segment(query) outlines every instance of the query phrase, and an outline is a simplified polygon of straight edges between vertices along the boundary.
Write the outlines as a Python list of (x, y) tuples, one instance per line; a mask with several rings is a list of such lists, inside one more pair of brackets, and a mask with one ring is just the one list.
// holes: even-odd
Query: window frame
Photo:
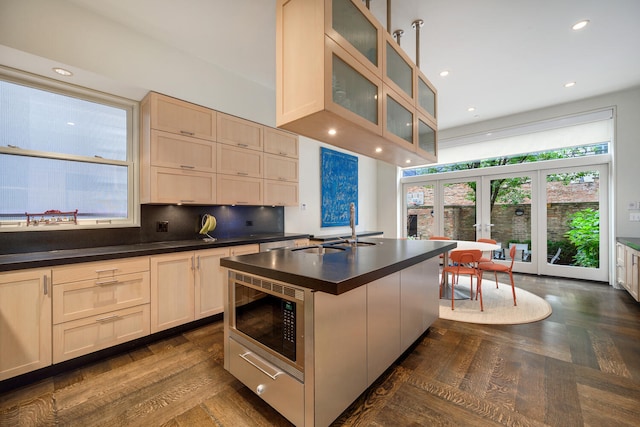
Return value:
[(127, 218), (115, 219), (79, 219), (77, 224), (61, 224), (54, 226), (26, 226), (27, 219), (0, 221), (0, 232), (48, 231), (127, 227), (140, 226), (139, 181), (138, 167), (139, 161), (139, 102), (137, 101), (64, 82), (6, 67), (0, 65), (0, 80), (61, 95), (101, 104), (125, 110), (127, 122), (127, 137), (126, 160), (113, 160), (101, 158), (93, 158), (77, 155), (67, 155), (60, 153), (21, 149), (0, 146), (0, 154), (18, 155), (36, 158), (76, 161), (87, 163), (121, 166), (127, 167)]

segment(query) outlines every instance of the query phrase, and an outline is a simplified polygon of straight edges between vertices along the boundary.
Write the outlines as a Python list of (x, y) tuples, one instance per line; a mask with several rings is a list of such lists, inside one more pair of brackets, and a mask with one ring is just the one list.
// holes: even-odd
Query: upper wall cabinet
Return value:
[(216, 135), (216, 118), (215, 111), (160, 94), (151, 92), (147, 101), (150, 103), (150, 114), (148, 118), (151, 128), (172, 133), (215, 141)]
[(222, 143), (259, 151), (263, 151), (262, 125), (244, 119), (218, 112), (217, 117), (217, 141)]
[[(436, 162), (436, 142), (435, 89), (370, 12), (359, 0), (277, 0), (276, 62), (277, 66), (276, 119), (279, 127), (374, 158), (403, 167)], [(433, 148), (421, 149), (419, 116), (434, 133)], [(425, 107), (419, 106), (419, 102), (424, 99)], [(425, 86), (429, 93), (421, 93)]]

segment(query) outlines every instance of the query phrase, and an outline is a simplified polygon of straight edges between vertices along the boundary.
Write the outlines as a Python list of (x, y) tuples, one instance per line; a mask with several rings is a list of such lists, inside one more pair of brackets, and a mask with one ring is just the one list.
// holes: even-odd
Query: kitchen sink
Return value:
[(336, 247), (330, 246), (331, 247), (319, 246), (313, 246), (311, 247), (306, 247), (293, 249), (291, 251), (308, 253), (317, 254), (321, 255), (331, 253), (344, 252), (345, 248), (340, 247)]
[[(331, 244), (332, 249), (333, 248), (340, 247), (350, 247), (353, 245), (349, 242), (339, 242), (337, 243)], [(361, 241), (363, 242), (357, 242), (356, 245), (357, 247), (370, 246), (374, 246), (378, 244), (374, 242), (367, 242)]]

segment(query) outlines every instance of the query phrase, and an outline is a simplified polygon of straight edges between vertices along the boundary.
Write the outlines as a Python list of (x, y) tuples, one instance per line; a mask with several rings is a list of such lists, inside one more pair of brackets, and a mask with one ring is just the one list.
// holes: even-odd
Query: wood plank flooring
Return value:
[[(391, 367), (333, 423), (338, 426), (637, 426), (640, 422), (640, 305), (625, 292), (600, 283), (517, 275), (517, 285), (544, 298), (553, 306), (553, 314), (545, 320), (530, 324), (507, 326), (485, 326), (438, 320), (413, 348)], [(218, 321), (190, 331), (0, 394), (0, 426), (291, 426), (287, 421), (223, 369), (223, 324)]]

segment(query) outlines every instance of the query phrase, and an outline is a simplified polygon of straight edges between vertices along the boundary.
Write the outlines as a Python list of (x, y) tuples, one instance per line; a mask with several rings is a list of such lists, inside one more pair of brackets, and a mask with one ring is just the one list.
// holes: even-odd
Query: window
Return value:
[[(133, 202), (134, 177), (132, 132), (135, 103), (71, 87), (49, 87), (18, 81), (0, 80), (0, 201), (0, 227), (9, 230), (19, 227), (33, 229), (48, 226), (75, 226), (79, 225), (120, 224), (132, 225), (134, 221)], [(31, 219), (27, 226), (27, 213)]]

